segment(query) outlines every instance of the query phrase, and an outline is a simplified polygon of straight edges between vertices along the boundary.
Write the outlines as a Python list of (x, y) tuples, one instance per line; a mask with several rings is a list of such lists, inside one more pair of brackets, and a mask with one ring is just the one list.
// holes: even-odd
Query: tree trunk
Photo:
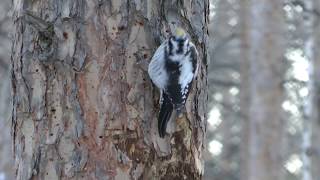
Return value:
[[(308, 70), (309, 79), (306, 84), (308, 90), (308, 94), (303, 103), (304, 105), (304, 117), (301, 148), (302, 150), (302, 160), (303, 164), (302, 169), (302, 180), (312, 180), (312, 164), (310, 155), (309, 151), (311, 147), (312, 135), (312, 122), (314, 119), (315, 114), (314, 111), (314, 104), (315, 98), (314, 92), (315, 88), (314, 77), (314, 45), (315, 43), (313, 34), (314, 28), (314, 15), (309, 14), (307, 20), (304, 19), (305, 35), (304, 49), (306, 58), (309, 62), (307, 72)], [(314, 8), (313, 0), (307, 0), (303, 2), (305, 3), (305, 8), (310, 9)]]
[[(239, 72), (239, 46), (238, 19), (236, 15), (237, 11), (236, 10), (239, 5), (240, 1), (228, 1), (223, 0), (219, 1), (212, 1), (212, 19), (209, 25), (210, 40), (209, 47), (209, 55), (211, 60), (208, 67), (208, 77), (209, 105), (210, 109), (209, 114), (217, 110), (221, 116), (218, 120), (214, 118), (208, 118), (209, 125), (208, 126), (207, 135), (208, 149), (213, 140), (221, 142), (223, 151), (218, 154), (208, 154), (207, 159), (205, 175), (205, 179), (210, 180), (214, 179), (215, 180), (224, 180), (235, 179), (239, 176), (238, 172), (243, 168), (239, 166), (239, 146), (238, 137), (240, 133), (237, 129), (240, 129), (241, 121), (239, 121), (239, 114), (235, 107), (238, 107), (239, 98), (237, 93), (232, 93), (232, 90), (238, 90), (239, 80), (235, 77)], [(213, 122), (220, 122), (213, 126), (211, 126), (209, 121)]]
[[(141, 1), (123, 1), (59, 0), (55, 1), (43, 0), (32, 1), (26, 0), (13, 0), (15, 30), (12, 57), (12, 75), (13, 97), (12, 130), (17, 179), (134, 179), (200, 179), (203, 173), (202, 151), (205, 131), (206, 93), (206, 41), (208, 6), (208, 0), (167, 1), (163, 0)], [(153, 87), (145, 69), (153, 53), (175, 25), (181, 26), (187, 30), (198, 49), (200, 68), (186, 107), (187, 114), (168, 125), (172, 133), (164, 139), (159, 138), (157, 130), (158, 92)]]
[[(320, 113), (319, 115), (320, 109), (319, 107), (320, 103), (320, 78), (319, 80), (320, 74), (320, 53), (318, 49), (320, 48), (320, 41), (319, 20), (318, 15), (317, 17), (315, 13), (309, 14), (316, 17), (313, 17), (313, 20), (312, 37), (314, 41), (313, 54), (314, 59), (313, 60), (313, 64), (314, 70), (313, 77), (309, 77), (314, 79), (313, 80), (314, 84), (313, 92), (313, 98), (314, 98), (312, 102), (313, 104), (312, 123), (312, 128), (311, 147), (308, 152), (308, 155), (311, 156), (311, 167), (312, 175), (313, 179), (320, 177), (320, 145), (319, 147), (320, 141)], [(319, 12), (320, 8), (320, 2), (315, 0), (313, 0), (313, 7), (312, 12)]]
[(13, 179), (13, 173), (12, 168), (13, 164), (13, 160), (11, 152), (10, 139), (11, 139), (10, 134), (10, 120), (9, 118), (11, 110), (11, 102), (10, 89), (11, 91), (10, 82), (10, 46), (11, 42), (7, 35), (9, 30), (11, 27), (10, 18), (6, 16), (8, 12), (12, 2), (6, 1), (0, 1), (0, 10), (1, 8), (0, 15), (0, 138), (0, 179)]
[(283, 137), (285, 137), (283, 113), (281, 107), (284, 96), (284, 91), (282, 85), (283, 71), (283, 56), (285, 49), (284, 36), (285, 34), (283, 9), (282, 8), (283, 2), (274, 0), (273, 1), (267, 0), (246, 0), (241, 3), (242, 10), (242, 54), (241, 79), (242, 79), (240, 92), (241, 100), (240, 108), (245, 117), (243, 131), (244, 133), (242, 151), (244, 152), (242, 157), (243, 171), (242, 178), (246, 180), (280, 180), (284, 179), (283, 164), (284, 144)]

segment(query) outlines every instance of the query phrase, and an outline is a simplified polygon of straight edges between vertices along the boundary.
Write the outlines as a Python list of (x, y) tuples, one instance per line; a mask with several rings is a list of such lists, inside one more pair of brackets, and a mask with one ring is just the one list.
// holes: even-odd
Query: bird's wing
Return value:
[(166, 84), (168, 79), (168, 75), (167, 72), (163, 71), (165, 68), (165, 54), (167, 42), (167, 40), (160, 45), (154, 54), (149, 65), (148, 69), (148, 73), (152, 81), (158, 88), (163, 90), (166, 88)]

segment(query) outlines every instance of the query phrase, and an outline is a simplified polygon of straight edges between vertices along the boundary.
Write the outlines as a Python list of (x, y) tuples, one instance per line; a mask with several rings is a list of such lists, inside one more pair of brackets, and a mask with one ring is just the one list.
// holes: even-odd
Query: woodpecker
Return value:
[(180, 114), (185, 105), (187, 99), (191, 88), (192, 82), (195, 76), (197, 68), (197, 58), (198, 54), (195, 45), (190, 41), (185, 32), (182, 28), (176, 28), (175, 32), (166, 40), (160, 45), (154, 54), (149, 65), (148, 69), (148, 73), (152, 81), (159, 90), (160, 92), (160, 110), (158, 118), (158, 125), (159, 137), (164, 138), (166, 132), (166, 128), (167, 124), (171, 117), (173, 111), (176, 110), (178, 114)]

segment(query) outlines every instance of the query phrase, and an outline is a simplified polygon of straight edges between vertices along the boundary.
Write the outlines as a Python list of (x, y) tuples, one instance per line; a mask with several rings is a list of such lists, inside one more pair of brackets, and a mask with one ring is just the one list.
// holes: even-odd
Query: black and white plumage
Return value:
[(158, 120), (158, 128), (160, 137), (164, 137), (166, 131), (166, 127), (169, 120), (174, 109), (179, 113), (185, 104), (191, 88), (192, 82), (196, 72), (197, 66), (197, 51), (193, 43), (189, 41), (187, 36), (183, 29), (177, 28), (175, 32), (169, 39), (162, 43), (156, 51), (149, 65), (148, 73), (153, 83), (159, 88), (161, 96), (160, 99), (161, 106), (159, 115)]

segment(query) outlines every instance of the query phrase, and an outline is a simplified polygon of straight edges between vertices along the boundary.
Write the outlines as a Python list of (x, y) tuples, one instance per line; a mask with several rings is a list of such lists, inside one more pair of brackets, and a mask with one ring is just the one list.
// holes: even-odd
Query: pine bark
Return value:
[[(12, 135), (17, 179), (120, 179), (201, 179), (203, 172), (202, 152), (205, 133), (205, 117), (207, 96), (206, 87), (206, 48), (208, 1), (199, 0), (171, 1), (161, 0), (143, 1), (139, 0), (131, 1), (117, 0), (103, 1), (81, 0), (59, 0), (55, 1), (43, 0), (14, 0), (13, 9), (15, 31), (12, 52), (12, 88), (13, 92)], [(157, 128), (158, 98), (159, 94), (150, 81), (145, 68), (158, 45), (167, 37), (174, 26), (182, 26), (189, 33), (199, 52), (200, 68), (186, 107), (187, 111), (184, 117), (169, 124), (169, 135), (164, 139), (159, 138)]]

